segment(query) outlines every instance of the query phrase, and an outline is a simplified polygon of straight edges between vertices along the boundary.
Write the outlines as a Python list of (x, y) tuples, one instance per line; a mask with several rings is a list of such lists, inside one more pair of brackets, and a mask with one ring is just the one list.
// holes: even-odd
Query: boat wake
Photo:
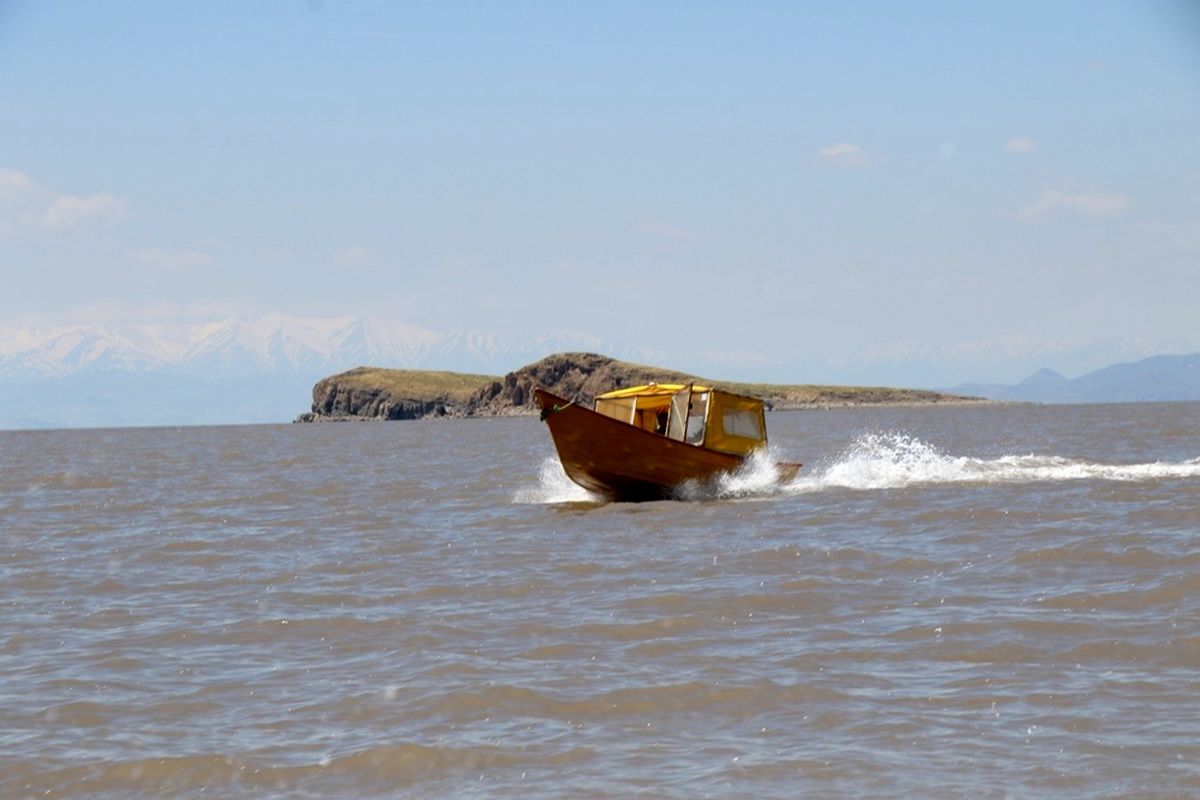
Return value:
[(751, 454), (738, 469), (732, 472), (718, 474), (714, 479), (706, 481), (689, 481), (675, 489), (674, 496), (681, 500), (730, 499), (772, 496), (785, 488), (779, 478), (777, 464), (779, 460), (771, 450), (760, 449)]
[(605, 498), (592, 493), (570, 480), (556, 456), (549, 456), (544, 459), (540, 467), (538, 482), (535, 486), (521, 488), (514, 494), (513, 503), (520, 504), (593, 503), (605, 502)]
[(1165, 479), (1200, 478), (1200, 458), (1179, 462), (1159, 462), (1135, 464), (1104, 464), (1050, 455), (1007, 455), (993, 459), (948, 455), (915, 437), (895, 433), (862, 435), (828, 466), (803, 474), (779, 490), (791, 493), (811, 492), (834, 488), (844, 488), (865, 490), (901, 488), (916, 485), (960, 483), (1025, 483), (1082, 480), (1100, 480), (1133, 482)]
[[(948, 455), (918, 438), (898, 433), (864, 434), (826, 464), (807, 467), (792, 482), (780, 482), (776, 468), (779, 455), (769, 450), (756, 452), (736, 471), (719, 475), (714, 481), (685, 483), (675, 491), (677, 500), (752, 499), (809, 493), (835, 489), (872, 490), (941, 484), (1012, 484), (1082, 480), (1099, 480), (1129, 482), (1200, 478), (1200, 458), (1177, 462), (1159, 462), (1135, 464), (1105, 464), (1050, 455), (1007, 455), (992, 459)], [(538, 485), (518, 490), (513, 501), (519, 503), (604, 502), (605, 498), (591, 493), (570, 481), (556, 457), (547, 457), (541, 466)]]

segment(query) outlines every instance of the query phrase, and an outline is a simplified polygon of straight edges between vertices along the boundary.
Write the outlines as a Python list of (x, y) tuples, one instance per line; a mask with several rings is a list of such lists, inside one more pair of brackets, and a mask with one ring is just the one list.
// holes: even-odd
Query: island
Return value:
[(922, 390), (875, 387), (743, 383), (715, 380), (658, 367), (625, 362), (594, 353), (558, 353), (500, 377), (449, 372), (360, 367), (322, 379), (313, 387), (311, 411), (298, 415), (296, 422), (346, 421), (515, 416), (535, 415), (533, 388), (538, 385), (560, 396), (573, 398), (589, 406), (596, 395), (619, 388), (649, 383), (694, 383), (721, 387), (733, 392), (761, 397), (770, 411), (859, 406), (987, 403), (981, 398)]

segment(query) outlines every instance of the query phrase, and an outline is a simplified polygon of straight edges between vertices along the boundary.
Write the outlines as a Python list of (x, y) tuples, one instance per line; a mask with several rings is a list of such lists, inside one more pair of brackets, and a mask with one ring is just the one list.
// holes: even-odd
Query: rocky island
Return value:
[(460, 373), (359, 367), (321, 380), (314, 386), (311, 410), (298, 416), (296, 422), (376, 420), (399, 420), (444, 417), (487, 417), (537, 414), (531, 391), (535, 385), (589, 405), (596, 395), (619, 388), (648, 383), (699, 383), (764, 398), (768, 409), (783, 410), (872, 405), (969, 403), (986, 402), (978, 398), (921, 390), (872, 387), (760, 384), (716, 381), (663, 368), (624, 362), (593, 353), (563, 353), (552, 355), (500, 377)]

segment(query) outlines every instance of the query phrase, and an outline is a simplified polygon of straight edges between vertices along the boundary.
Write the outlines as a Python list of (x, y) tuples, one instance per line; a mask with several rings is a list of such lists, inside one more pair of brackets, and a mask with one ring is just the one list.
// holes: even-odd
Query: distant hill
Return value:
[(755, 384), (716, 381), (659, 367), (630, 363), (591, 353), (558, 353), (500, 377), (455, 373), (361, 367), (323, 379), (314, 386), (312, 410), (297, 417), (298, 422), (363, 420), (372, 419), (394, 420), (433, 417), (506, 416), (536, 413), (532, 390), (535, 385), (589, 405), (596, 395), (618, 388), (649, 383), (697, 383), (761, 397), (774, 409), (824, 408), (833, 406), (980, 402), (977, 398), (920, 390), (868, 387)]
[(1175, 401), (1200, 401), (1200, 354), (1154, 356), (1136, 362), (1117, 364), (1069, 380), (1051, 369), (1042, 369), (1015, 385), (995, 384), (963, 384), (949, 391), (1000, 400), (1051, 403), (1097, 403)]

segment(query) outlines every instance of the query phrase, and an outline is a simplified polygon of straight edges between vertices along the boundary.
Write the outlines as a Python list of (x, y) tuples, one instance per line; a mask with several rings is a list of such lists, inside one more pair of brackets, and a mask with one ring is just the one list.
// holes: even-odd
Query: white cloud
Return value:
[(1007, 140), (1005, 147), (1007, 152), (1022, 155), (1033, 151), (1036, 146), (1036, 142), (1030, 138), (1022, 137), (1015, 137)]
[(387, 264), (380, 257), (367, 247), (351, 245), (339, 249), (333, 253), (332, 259), (335, 266), (342, 269), (378, 270), (384, 268)]
[(1021, 209), (1021, 214), (1026, 217), (1034, 218), (1047, 216), (1059, 210), (1072, 211), (1092, 216), (1111, 216), (1121, 212), (1130, 204), (1130, 199), (1127, 195), (1119, 193), (1085, 192), (1069, 193), (1054, 189), (1045, 188), (1037, 198)]
[(0, 168), (0, 188), (8, 192), (18, 192), (36, 189), (36, 185), (28, 175), (20, 171)]
[(840, 166), (857, 167), (866, 166), (870, 160), (865, 151), (858, 145), (846, 142), (840, 142), (817, 149), (818, 155), (824, 159)]
[(638, 232), (650, 236), (666, 239), (682, 239), (691, 238), (695, 233), (689, 229), (662, 222), (651, 221), (637, 223), (634, 228)]
[(857, 154), (862, 152), (861, 146), (844, 142), (820, 148), (818, 152), (821, 156), (829, 158), (838, 158)]
[(27, 174), (16, 170), (0, 169), (0, 239), (6, 238), (20, 229), (36, 227), (36, 222), (44, 201), (41, 196), (43, 192)]
[(0, 169), (0, 234), (8, 234), (20, 229), (41, 229), (61, 230), (86, 221), (120, 223), (132, 217), (128, 200), (104, 192), (82, 195), (59, 194), (40, 185), (26, 173), (11, 169)]
[(98, 193), (85, 196), (61, 195), (55, 197), (44, 210), (41, 216), (41, 221), (44, 226), (50, 228), (61, 228), (89, 220), (94, 220), (112, 223), (123, 222), (131, 217), (127, 201), (107, 193)]
[(129, 251), (129, 255), (138, 262), (147, 266), (178, 272), (206, 267), (214, 264), (215, 260), (208, 254), (194, 250), (187, 250), (173, 251), (161, 248), (151, 248), (134, 249)]

